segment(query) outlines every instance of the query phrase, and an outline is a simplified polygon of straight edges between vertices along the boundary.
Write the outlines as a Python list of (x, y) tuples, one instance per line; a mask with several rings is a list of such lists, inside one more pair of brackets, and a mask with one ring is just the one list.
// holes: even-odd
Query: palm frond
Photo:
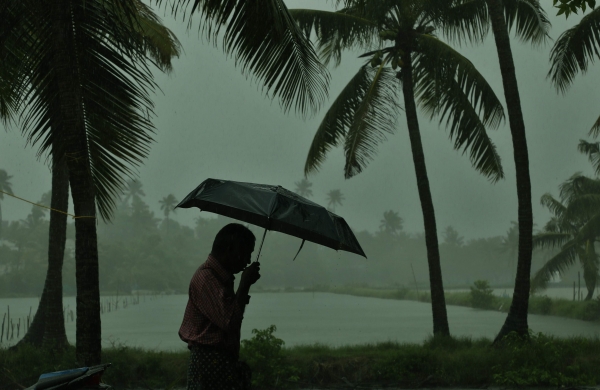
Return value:
[(435, 24), (449, 40), (460, 44), (465, 41), (474, 42), (482, 42), (485, 38), (489, 29), (489, 18), (487, 6), (485, 1), (477, 0), (457, 0), (449, 2), (441, 18)]
[[(447, 44), (433, 36), (421, 33), (417, 38), (419, 48), (415, 66), (424, 70), (423, 76), (427, 75), (440, 84), (448, 80), (455, 80), (481, 118), (483, 124), (488, 127), (497, 128), (505, 117), (503, 106), (491, 87), (471, 62)], [(422, 73), (417, 73), (418, 77)]]
[(558, 91), (565, 93), (579, 71), (583, 73), (587, 72), (588, 64), (594, 61), (594, 57), (600, 58), (600, 8), (597, 8), (581, 19), (578, 24), (562, 33), (552, 48), (550, 58), (551, 66), (548, 76)]
[[(578, 147), (578, 151), (588, 156), (588, 158), (594, 169), (596, 175), (600, 175), (600, 142), (591, 143), (584, 140), (580, 140)], [(600, 117), (597, 122), (598, 127), (600, 131)]]
[(28, 49), (36, 44), (29, 33), (31, 21), (27, 19), (27, 5), (23, 2), (3, 2), (0, 6), (0, 20), (2, 20), (2, 28), (0, 28), (0, 120), (6, 126), (17, 122), (19, 109), (23, 104), (23, 97), (28, 89), (27, 76), (30, 71), (32, 62), (28, 60)]
[(542, 196), (540, 200), (540, 204), (545, 207), (548, 208), (553, 215), (559, 218), (563, 215), (566, 209), (565, 205), (564, 205), (559, 201), (554, 198), (551, 194), (547, 193)]
[(440, 123), (445, 123), (450, 132), (450, 138), (454, 140), (454, 149), (463, 149), (463, 153), (469, 152), (470, 159), (475, 168), (495, 182), (504, 176), (500, 158), (493, 143), (486, 132), (486, 125), (493, 127), (498, 125), (504, 114), (501, 103), (483, 77), (470, 62), (447, 45), (433, 37), (424, 35), (418, 39), (419, 49), (414, 65), (415, 92), (419, 103), (431, 117), (439, 116)]
[(504, 6), (506, 22), (509, 29), (515, 28), (516, 35), (522, 40), (537, 45), (545, 43), (549, 36), (548, 34), (551, 24), (546, 14), (541, 5), (539, 0), (502, 0)]
[(340, 93), (327, 112), (318, 129), (314, 137), (310, 147), (304, 169), (305, 175), (318, 171), (324, 161), (329, 150), (333, 147), (337, 146), (342, 139), (346, 136), (348, 130), (352, 125), (355, 113), (371, 84), (372, 80), (372, 71), (366, 65), (361, 67)]
[[(154, 51), (146, 49), (153, 41), (145, 40), (143, 34), (133, 33), (135, 26), (143, 26), (144, 16), (140, 17), (141, 22), (131, 21), (122, 7), (135, 7), (135, 0), (119, 2), (119, 8), (100, 0), (86, 0), (85, 4), (79, 2), (73, 7), (74, 45), (77, 49), (78, 77), (81, 103), (84, 108), (89, 165), (93, 181), (99, 214), (106, 220), (110, 218), (116, 199), (122, 192), (126, 179), (135, 175), (135, 169), (148, 154), (154, 128), (150, 120), (153, 106), (150, 96), (156, 86), (151, 72), (147, 64), (153, 54), (163, 50), (158, 48)], [(24, 128), (30, 142), (38, 144), (40, 154), (47, 152), (54, 145), (54, 140), (62, 138), (60, 121), (56, 117), (56, 78), (54, 74), (52, 55), (45, 47), (51, 47), (52, 34), (43, 29), (51, 26), (49, 22), (38, 26), (35, 32), (39, 47), (31, 52), (31, 61), (37, 66), (29, 81), (32, 87), (27, 99), (31, 104), (25, 115)], [(65, 150), (52, 149), (54, 160), (61, 158)]]
[(556, 273), (562, 274), (572, 265), (576, 263), (579, 243), (575, 240), (571, 240), (563, 245), (560, 252), (554, 256), (543, 265), (540, 270), (538, 270), (532, 279), (531, 285), (533, 289), (541, 288), (545, 288), (548, 282), (553, 276)]
[(577, 235), (577, 240), (581, 242), (588, 240), (594, 240), (600, 236), (600, 212), (593, 215), (580, 229)]
[(582, 195), (595, 194), (600, 194), (600, 180), (586, 177), (580, 173), (576, 173), (559, 186), (560, 190), (560, 196), (563, 203), (569, 204)]
[(361, 99), (352, 119), (351, 124), (347, 132), (344, 148), (346, 159), (344, 170), (345, 177), (350, 178), (361, 172), (372, 159), (376, 153), (377, 146), (384, 139), (386, 134), (390, 134), (394, 132), (397, 118), (400, 107), (398, 103), (400, 87), (395, 73), (391, 68), (386, 67), (385, 59), (377, 69), (369, 69), (371, 82)]
[(545, 233), (566, 233), (562, 227), (561, 220), (557, 217), (551, 217), (549, 221), (545, 224), (543, 231)]
[(567, 220), (575, 222), (578, 221), (587, 221), (592, 216), (600, 212), (600, 194), (584, 194), (586, 195), (581, 195), (573, 199), (568, 205), (563, 216)]
[(544, 232), (533, 235), (532, 240), (532, 247), (539, 249), (551, 249), (563, 246), (574, 238), (573, 234), (567, 233), (547, 232)]
[[(147, 53), (157, 67), (162, 71), (168, 73), (172, 72), (172, 58), (180, 56), (182, 48), (178, 39), (172, 31), (164, 26), (159, 18), (150, 7), (139, 0), (135, 0), (135, 4), (137, 9), (136, 23), (132, 23), (132, 29), (131, 34), (135, 36), (134, 42), (139, 42), (143, 44), (141, 50)], [(127, 22), (126, 17), (122, 16), (124, 24)]]
[[(223, 49), (228, 55), (232, 55), (244, 74), (260, 81), (267, 96), (274, 98), (278, 98), (284, 111), (288, 111), (292, 108), (303, 115), (315, 112), (327, 97), (327, 89), (330, 77), (325, 67), (321, 63), (309, 39), (305, 36), (291, 16), (283, 0), (248, 1), (244, 0), (156, 0), (159, 5), (165, 2), (175, 16), (180, 11), (191, 21), (191, 15), (198, 12), (201, 20), (200, 29), (210, 40), (217, 40), (223, 30)], [(190, 3), (192, 8), (188, 14)]]
[(600, 134), (600, 115), (593, 125), (589, 132), (589, 135), (596, 137)]
[(366, 50), (372, 47), (375, 42), (379, 41), (378, 26), (376, 22), (356, 13), (351, 9), (343, 9), (335, 12), (327, 11), (303, 9), (290, 9), (290, 14), (296, 21), (307, 38), (310, 38), (311, 34), (315, 33), (318, 41), (317, 44), (320, 56), (326, 66), (332, 59), (336, 67), (341, 63), (341, 51), (347, 49), (353, 49)]

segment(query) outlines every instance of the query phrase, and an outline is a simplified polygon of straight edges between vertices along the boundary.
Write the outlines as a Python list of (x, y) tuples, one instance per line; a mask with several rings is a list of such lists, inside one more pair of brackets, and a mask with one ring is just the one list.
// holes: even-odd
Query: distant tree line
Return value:
[[(233, 220), (222, 217), (199, 216), (193, 227), (181, 224), (172, 217), (177, 199), (170, 193), (159, 201), (164, 218), (158, 218), (145, 201), (141, 182), (129, 182), (127, 191), (119, 202), (111, 222), (98, 224), (100, 288), (103, 293), (129, 293), (136, 289), (177, 293), (186, 293), (191, 275), (210, 252), (213, 239), (220, 228)], [(293, 288), (326, 285), (366, 284), (374, 286), (400, 286), (415, 288), (415, 280), (420, 289), (428, 286), (427, 254), (423, 234), (409, 234), (404, 231), (404, 224), (399, 212), (388, 210), (383, 213), (378, 231), (372, 232), (364, 230), (356, 234), (369, 259), (307, 243), (296, 260), (291, 261), (301, 243), (299, 239), (274, 232), (268, 232), (261, 255), (262, 277), (258, 285), (263, 288)], [(518, 243), (515, 223), (504, 236), (465, 240), (454, 227), (448, 226), (441, 234), (440, 250), (444, 257), (442, 267), (448, 287), (467, 287), (476, 280), (484, 279), (496, 286), (508, 286), (512, 284), (516, 265), (516, 248)], [(47, 265), (46, 257), (48, 248), (47, 232), (49, 223), (45, 209), (33, 206), (26, 218), (18, 221), (5, 221), (0, 249), (0, 296), (29, 296), (41, 294)], [(74, 225), (69, 222), (63, 272), (64, 290), (66, 294), (75, 294)], [(540, 268), (551, 252), (537, 251), (534, 256), (535, 269)], [(51, 195), (48, 191), (38, 203), (48, 204)], [(262, 230), (253, 226), (249, 226), (260, 240)]]

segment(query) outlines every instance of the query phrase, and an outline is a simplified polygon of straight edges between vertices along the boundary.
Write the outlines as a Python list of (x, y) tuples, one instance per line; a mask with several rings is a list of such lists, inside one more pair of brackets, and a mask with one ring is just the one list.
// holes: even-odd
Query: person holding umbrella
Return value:
[[(250, 302), (249, 289), (260, 277), (260, 262), (251, 263), (251, 256), (255, 246), (255, 236), (249, 229), (240, 224), (233, 223), (225, 226), (217, 233), (208, 259), (197, 269), (190, 282), (189, 297), (179, 335), (182, 341), (186, 342), (191, 352), (188, 370), (187, 390), (248, 389), (250, 382), (250, 370), (246, 364), (238, 361), (239, 356), (241, 328), (245, 306)], [(238, 290), (234, 292), (234, 275), (242, 271)]]

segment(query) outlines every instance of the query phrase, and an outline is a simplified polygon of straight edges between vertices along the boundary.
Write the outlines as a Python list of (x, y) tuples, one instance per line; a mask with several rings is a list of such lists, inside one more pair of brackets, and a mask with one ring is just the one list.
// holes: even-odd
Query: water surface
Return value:
[[(411, 301), (390, 300), (325, 293), (258, 293), (252, 294), (251, 302), (246, 311), (242, 331), (242, 338), (250, 338), (252, 328), (264, 329), (274, 323), (277, 327), (276, 336), (284, 340), (287, 346), (302, 344), (321, 343), (333, 346), (391, 341), (414, 343), (420, 343), (432, 334), (432, 317), (430, 304)], [(176, 350), (186, 348), (177, 335), (187, 300), (187, 295), (167, 295), (152, 299), (141, 299), (139, 304), (101, 315), (104, 345), (122, 344), (160, 350)], [(501, 327), (506, 317), (505, 313), (479, 310), (465, 307), (447, 306), (451, 333), (456, 336), (483, 337), (493, 338)], [(600, 336), (600, 323), (582, 321), (551, 316), (529, 315), (529, 324), (532, 330), (562, 337), (575, 336), (596, 337)], [(30, 306), (34, 313), (38, 302), (37, 298), (0, 299), (0, 317), (10, 304), (11, 316), (15, 318), (27, 316)], [(67, 335), (71, 343), (75, 342), (75, 323), (69, 320), (66, 324)], [(74, 310), (75, 300), (71, 297), (64, 299), (66, 311)]]

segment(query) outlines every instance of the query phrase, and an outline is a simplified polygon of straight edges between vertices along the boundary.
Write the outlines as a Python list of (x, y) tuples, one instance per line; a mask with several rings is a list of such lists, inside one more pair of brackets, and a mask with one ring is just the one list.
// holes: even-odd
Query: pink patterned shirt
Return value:
[(222, 348), (237, 358), (239, 354), (240, 342), (240, 334), (245, 305), (237, 302), (234, 290), (234, 276), (213, 256), (209, 255), (207, 261), (198, 268), (191, 280), (189, 290), (189, 297), (182, 324), (179, 331), (179, 336), (183, 341), (188, 343), (188, 348), (198, 345), (214, 346)]

